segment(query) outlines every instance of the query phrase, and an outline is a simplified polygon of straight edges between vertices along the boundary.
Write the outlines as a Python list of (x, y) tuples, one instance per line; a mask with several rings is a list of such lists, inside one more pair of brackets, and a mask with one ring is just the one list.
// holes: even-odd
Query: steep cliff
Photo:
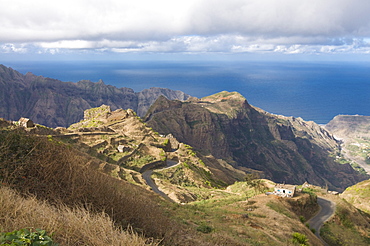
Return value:
[(341, 139), (342, 156), (350, 160), (352, 165), (356, 167), (360, 167), (370, 175), (370, 116), (352, 115), (338, 115), (324, 127), (334, 134), (337, 138)]
[(31, 118), (34, 122), (51, 127), (62, 126), (68, 126), (82, 119), (84, 110), (104, 104), (111, 106), (112, 110), (119, 109), (132, 109), (137, 112), (140, 116), (144, 115), (151, 104), (156, 100), (159, 95), (163, 95), (171, 99), (185, 100), (190, 97), (182, 92), (159, 88), (152, 88), (144, 90), (141, 92), (135, 92), (129, 88), (117, 88), (113, 86), (107, 85), (101, 80), (95, 83), (87, 80), (80, 81), (76, 83), (69, 82), (65, 82), (28, 73), (24, 75), (10, 68), (0, 65), (0, 117), (12, 120), (17, 120), (21, 117), (26, 117)]
[(241, 170), (253, 169), (263, 172), (264, 176), (278, 182), (283, 182), (299, 184), (305, 181), (322, 186), (326, 184), (333, 189), (342, 190), (346, 187), (366, 178), (367, 176), (357, 173), (350, 165), (340, 165), (329, 155), (338, 152), (339, 145), (331, 134), (313, 122), (306, 122), (299, 118), (281, 116), (270, 114), (248, 104), (247, 100), (238, 93), (223, 92), (198, 100), (193, 100), (185, 102), (173, 101), (161, 97), (152, 105), (145, 118), (146, 123), (162, 134), (172, 133), (179, 141), (189, 144), (204, 154), (211, 154), (217, 158), (225, 160)]

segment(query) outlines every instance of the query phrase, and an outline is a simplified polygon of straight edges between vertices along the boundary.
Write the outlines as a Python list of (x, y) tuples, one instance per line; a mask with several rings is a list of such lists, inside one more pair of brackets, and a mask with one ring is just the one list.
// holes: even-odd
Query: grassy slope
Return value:
[[(125, 236), (130, 240), (145, 240), (124, 232), (120, 228), (131, 226), (137, 231), (144, 233), (144, 237), (153, 237), (162, 241), (164, 245), (278, 245), (282, 243), (289, 245), (292, 232), (297, 231), (306, 234), (311, 234), (303, 225), (296, 226), (299, 221), (296, 215), (290, 211), (290, 218), (264, 205), (265, 201), (258, 205), (253, 206), (254, 211), (247, 211), (251, 204), (246, 200), (245, 194), (240, 195), (240, 190), (235, 193), (202, 188), (212, 199), (183, 206), (176, 204), (167, 203), (154, 194), (144, 189), (93, 170), (88, 164), (90, 160), (85, 156), (78, 153), (75, 149), (51, 139), (30, 136), (18, 131), (2, 131), (0, 135), (1, 165), (0, 173), (2, 185), (7, 187), (0, 190), (4, 198), (8, 197), (17, 202), (12, 206), (6, 203), (6, 199), (1, 200), (2, 214), (9, 215), (7, 221), (3, 220), (1, 231), (9, 231), (23, 227), (41, 227), (55, 233), (56, 240), (63, 245), (74, 245), (77, 241), (89, 246), (91, 242), (98, 242), (99, 235), (106, 233), (108, 235), (116, 234), (117, 238), (100, 238), (104, 243)], [(277, 224), (285, 223), (286, 229), (283, 234), (273, 226), (271, 226), (270, 214)], [(100, 221), (102, 231), (98, 233), (92, 233), (100, 228), (93, 227), (89, 221)], [(8, 189), (16, 190), (19, 194), (28, 198), (21, 198)], [(69, 223), (61, 224), (66, 216), (70, 216)], [(70, 232), (71, 228), (77, 228), (74, 233), (83, 235), (75, 236)], [(309, 235), (311, 241), (315, 240), (314, 235)], [(40, 213), (45, 217), (41, 220), (36, 218), (42, 217)]]
[[(92, 245), (88, 242), (99, 241), (92, 235), (88, 240), (84, 238), (88, 232), (97, 230), (87, 221), (104, 221), (104, 231), (95, 234), (99, 237), (100, 233), (115, 234), (141, 243), (145, 239), (123, 232), (120, 228), (131, 226), (146, 237), (153, 237), (162, 241), (163, 245), (293, 245), (291, 241), (294, 231), (306, 235), (312, 245), (320, 245), (319, 241), (301, 221), (299, 216), (305, 216), (305, 206), (311, 203), (301, 195), (293, 200), (280, 199), (270, 196), (254, 196), (254, 190), (248, 188), (244, 182), (237, 183), (225, 191), (213, 189), (191, 187), (206, 200), (181, 205), (168, 203), (149, 191), (93, 170), (88, 164), (93, 160), (70, 147), (52, 139), (29, 136), (17, 131), (12, 132), (4, 131), (0, 133), (0, 177), (3, 185), (18, 191), (22, 195), (33, 194), (35, 198), (17, 201), (30, 204), (30, 209), (50, 211), (50, 220), (35, 220), (23, 223), (19, 211), (28, 210), (19, 206), (11, 208), (3, 206), (2, 214), (12, 215), (7, 223), (2, 223), (1, 231), (10, 231), (24, 226), (49, 228), (50, 232), (55, 232), (56, 239), (63, 245), (73, 245), (73, 241), (69, 241), (70, 227), (75, 228), (77, 234), (81, 232), (84, 236), (80, 237), (76, 236), (76, 240), (84, 245)], [(358, 238), (357, 243), (364, 239), (358, 232), (364, 233), (366, 224), (364, 220), (359, 225), (353, 222), (357, 217), (343, 216), (349, 210), (351, 215), (357, 212), (346, 209), (338, 212), (339, 222), (335, 221), (329, 229), (335, 237), (345, 235), (345, 238)], [(344, 232), (335, 230), (342, 223), (348, 219), (357, 226)], [(58, 224), (61, 217), (71, 214), (71, 221), (75, 221), (74, 225), (64, 224), (69, 228), (62, 227)], [(1, 193), (11, 197), (18, 197), (7, 189), (1, 188)], [(110, 242), (105, 240), (117, 240), (104, 238), (102, 242)], [(35, 212), (36, 218), (41, 216)], [(2, 205), (7, 203), (2, 200)]]
[(370, 180), (366, 180), (347, 188), (341, 195), (342, 199), (343, 198), (353, 205), (357, 208), (362, 210), (365, 212), (370, 214)]
[[(32, 194), (37, 200), (42, 200), (50, 204), (63, 204), (69, 207), (87, 208), (87, 213), (100, 214), (104, 212), (114, 221), (116, 225), (124, 228), (131, 226), (141, 232), (147, 237), (153, 237), (159, 239), (163, 239), (163, 243), (167, 245), (194, 245), (200, 240), (195, 230), (188, 229), (169, 218), (166, 214), (168, 204), (152, 193), (144, 189), (93, 170), (89, 165), (89, 159), (80, 154), (74, 149), (63, 144), (38, 137), (28, 136), (21, 132), (13, 132), (3, 131), (0, 135), (0, 159), (1, 165), (0, 178), (3, 185), (18, 191), (22, 195)], [(1, 228), (5, 231), (12, 230), (14, 228)]]
[(173, 216), (177, 217), (182, 223), (195, 226), (200, 231), (210, 230), (212, 233), (206, 234), (209, 240), (216, 239), (222, 245), (294, 245), (291, 241), (293, 232), (298, 232), (306, 236), (312, 245), (321, 245), (320, 242), (313, 234), (299, 219), (300, 213), (293, 209), (301, 204), (305, 204), (309, 200), (308, 195), (302, 194), (294, 199), (291, 204), (285, 199), (279, 198), (275, 196), (257, 195), (255, 190), (248, 187), (247, 182), (238, 182), (223, 191), (217, 190), (212, 190), (204, 191), (204, 196), (208, 196), (206, 200), (194, 202), (181, 206), (177, 205), (174, 209)]
[(46, 202), (43, 202), (34, 197), (29, 197), (25, 198), (7, 187), (0, 187), (0, 205), (1, 231), (9, 231), (18, 230), (21, 228), (42, 228), (46, 230), (50, 236), (52, 234), (53, 240), (61, 245), (94, 245), (98, 246), (115, 245), (130, 245), (134, 246), (151, 245), (157, 245), (158, 241), (153, 240), (149, 245), (147, 239), (130, 229), (126, 230), (116, 226), (110, 217), (104, 213), (95, 214), (86, 209), (80, 207), (76, 208), (72, 208), (62, 205), (52, 206)]
[(337, 196), (331, 196), (328, 198), (336, 203), (336, 211), (334, 216), (322, 227), (321, 231), (321, 235), (324, 240), (331, 246), (342, 245), (361, 245), (365, 246), (370, 244), (370, 215), (359, 210), (354, 207), (350, 204), (344, 200)]

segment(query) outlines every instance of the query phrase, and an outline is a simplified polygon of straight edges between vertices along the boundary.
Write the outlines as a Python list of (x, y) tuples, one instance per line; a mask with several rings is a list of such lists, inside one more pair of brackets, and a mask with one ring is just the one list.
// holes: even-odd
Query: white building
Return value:
[(293, 197), (295, 193), (296, 187), (297, 186), (292, 185), (280, 184), (276, 184), (275, 188), (273, 193), (276, 195), (283, 197)]

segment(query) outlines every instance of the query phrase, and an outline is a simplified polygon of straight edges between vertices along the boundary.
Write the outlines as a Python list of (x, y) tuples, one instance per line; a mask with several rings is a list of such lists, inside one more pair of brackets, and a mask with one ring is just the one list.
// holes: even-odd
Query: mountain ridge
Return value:
[(171, 133), (180, 141), (190, 145), (203, 154), (211, 154), (217, 158), (223, 159), (239, 169), (249, 168), (264, 173), (265, 177), (277, 182), (298, 183), (307, 182), (323, 186), (328, 185), (331, 189), (342, 190), (348, 186), (367, 178), (367, 176), (359, 174), (349, 165), (339, 165), (333, 157), (340, 149), (339, 142), (326, 130), (313, 122), (307, 122), (299, 118), (280, 116), (271, 114), (250, 105), (244, 97), (237, 93), (221, 92), (214, 95), (197, 100), (191, 100), (186, 102), (174, 101), (161, 97), (150, 108), (144, 120), (150, 126), (161, 134)]
[(41, 76), (37, 76), (29, 72), (24, 75), (13, 69), (0, 64), (0, 116), (9, 120), (17, 120), (21, 117), (26, 117), (30, 118), (35, 122), (50, 127), (54, 127), (61, 126), (66, 127), (82, 119), (84, 110), (105, 104), (111, 106), (113, 110), (121, 108), (124, 109), (133, 109), (138, 115), (143, 116), (149, 107), (156, 99), (159, 95), (163, 95), (171, 99), (187, 100), (190, 96), (180, 91), (176, 91), (164, 88), (159, 88), (153, 87), (139, 92), (135, 92), (131, 89), (125, 87), (119, 88), (106, 84), (101, 80), (95, 83), (88, 80), (82, 80), (76, 83), (70, 82), (64, 82), (54, 79)]

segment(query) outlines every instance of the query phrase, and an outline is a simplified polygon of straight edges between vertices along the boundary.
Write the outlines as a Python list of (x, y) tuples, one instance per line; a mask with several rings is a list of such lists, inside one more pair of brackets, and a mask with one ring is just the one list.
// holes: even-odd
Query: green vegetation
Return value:
[(154, 161), (155, 160), (153, 156), (149, 155), (140, 155), (132, 157), (122, 166), (129, 168), (134, 169), (132, 170), (137, 170), (137, 171), (142, 167), (147, 164)]
[(184, 144), (184, 147), (189, 150), (192, 150), (193, 149), (190, 145)]
[(111, 112), (110, 107), (105, 105), (102, 105), (102, 106), (85, 110), (85, 117), (88, 119), (97, 118), (103, 115), (106, 115)]
[(211, 227), (205, 224), (203, 224), (199, 225), (196, 229), (196, 230), (201, 232), (204, 233), (211, 233), (214, 229)]
[(335, 161), (340, 164), (347, 164), (351, 165), (352, 168), (360, 173), (365, 174), (366, 174), (366, 173), (365, 169), (360, 166), (360, 165), (353, 161), (350, 161), (343, 157), (339, 157), (341, 158), (336, 158), (336, 160)]
[(31, 229), (26, 228), (24, 229), (17, 230), (10, 232), (4, 233), (0, 233), (0, 240), (1, 246), (22, 246), (20, 245), (29, 246), (57, 246), (57, 244), (53, 243), (53, 241), (51, 237), (47, 235), (45, 230), (37, 229), (34, 232), (31, 227)]
[(336, 209), (334, 218), (324, 224), (320, 231), (321, 236), (330, 246), (339, 245), (360, 245), (362, 246), (369, 245), (370, 241), (370, 237), (368, 229), (368, 225), (370, 221), (370, 215), (360, 211), (351, 206), (345, 201), (341, 199), (336, 199)]
[(339, 218), (343, 226), (347, 228), (352, 229), (354, 228), (354, 225), (349, 216), (349, 214), (350, 212), (345, 208), (341, 206), (338, 206), (335, 213)]
[(83, 127), (89, 128), (90, 127), (98, 127), (103, 125), (104, 123), (102, 121), (96, 120), (90, 120), (88, 124), (84, 125)]
[(263, 180), (259, 179), (259, 176), (257, 174), (253, 173), (246, 175), (245, 180), (246, 180), (246, 184), (250, 187), (251, 187), (255, 190), (255, 194), (259, 194), (264, 192), (266, 189), (266, 187)]
[(275, 202), (269, 201), (266, 205), (275, 211), (286, 216), (290, 218), (292, 218), (292, 213), (283, 205), (279, 203)]
[(317, 196), (317, 194), (315, 193), (322, 191), (317, 189), (306, 187), (304, 188), (302, 188), (302, 193), (306, 193), (310, 195), (311, 197), (316, 198)]
[(164, 146), (167, 146), (169, 143), (169, 139), (165, 139), (163, 143)]
[(301, 234), (301, 233), (296, 232), (292, 234), (292, 242), (295, 244), (299, 244), (297, 245), (303, 246), (310, 245), (308, 244), (308, 240), (306, 236), (306, 235)]
[(341, 195), (341, 197), (345, 199), (348, 202), (365, 213), (366, 213), (370, 214), (370, 199), (369, 201), (370, 195), (370, 180), (366, 180), (347, 188)]

